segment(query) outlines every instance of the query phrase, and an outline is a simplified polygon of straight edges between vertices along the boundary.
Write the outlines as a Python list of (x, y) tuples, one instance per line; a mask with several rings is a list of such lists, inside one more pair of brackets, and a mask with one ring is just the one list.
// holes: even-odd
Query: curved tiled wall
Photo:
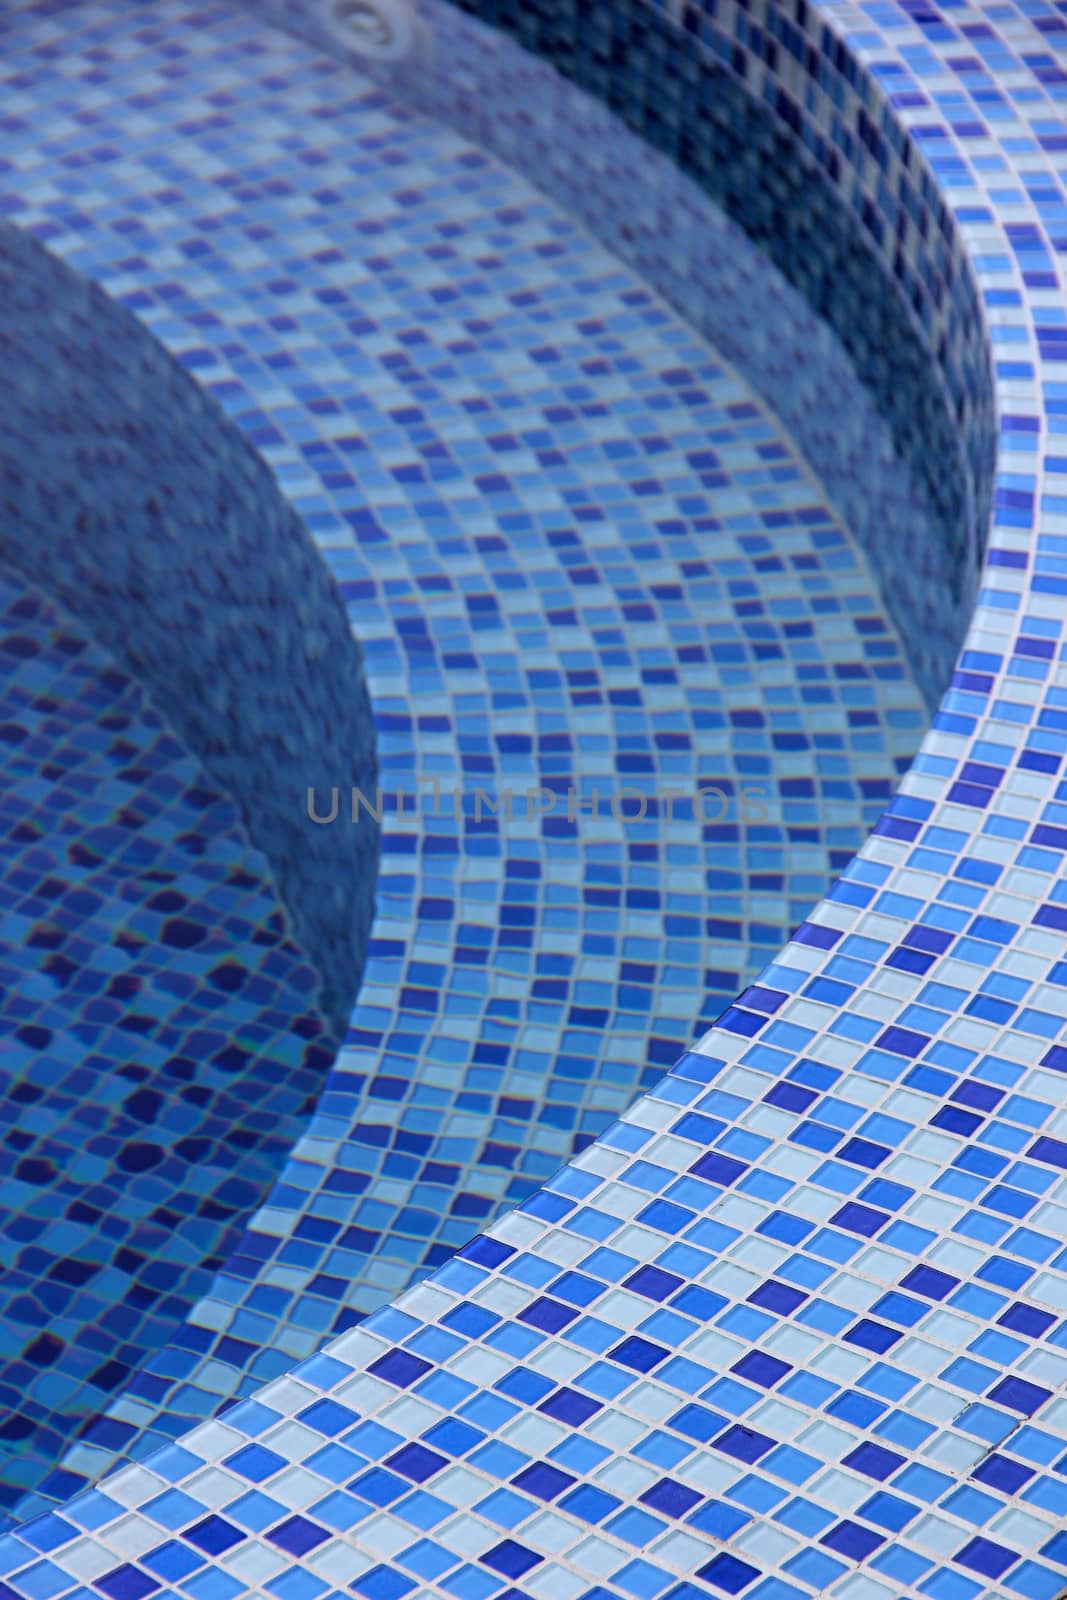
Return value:
[[(1038, 502), (1033, 453), (1058, 426), (1057, 380), (1037, 373), (1060, 354), (1054, 257), (1059, 206), (1056, 11), (915, 12), (879, 5), (833, 18), (935, 145), (938, 176), (958, 191), (995, 330), (1005, 435), (985, 584), (957, 681), (888, 815), (840, 884), (737, 1007), (596, 1145), (431, 1279), (243, 1403), (3, 1541), (9, 1588), (20, 1598), (59, 1595), (393, 1595), (756, 1596), (1054, 1597), (1063, 1586), (1063, 1250), (1062, 970), (1059, 653), (1063, 586), (1054, 486)], [(813, 23), (813, 68), (853, 80), (841, 115), (878, 96), (833, 34)], [(980, 373), (955, 359), (975, 333), (974, 307), (937, 351), (958, 401)], [(848, 129), (827, 118), (825, 134), (848, 152)], [(1051, 448), (1040, 466), (1053, 479), (1060, 460)], [(936, 276), (917, 292), (937, 305)], [(982, 71), (992, 58), (1003, 90)]]
[[(359, 651), (339, 597), (305, 530), (245, 437), (189, 377), (195, 357), (176, 364), (130, 314), (16, 228), (0, 221), (0, 339), (5, 371), (0, 393), (0, 555), (65, 604), (148, 691), (182, 741), (237, 804), (250, 838), (269, 860), (296, 937), (322, 975), (324, 1009), (341, 1037), (356, 992), (373, 906), (378, 830), (365, 811), (356, 827), (330, 833), (316, 827), (307, 816), (307, 787), (333, 781), (375, 790), (374, 735)], [(176, 309), (185, 291), (172, 280), (166, 299)], [(267, 435), (253, 417), (246, 428), (255, 443)]]
[(173, 1337), (268, 1190), (320, 1093), (333, 1053), (327, 1025), (314, 1009), (317, 975), (288, 939), (265, 859), (250, 847), (233, 807), (185, 752), (139, 688), (55, 606), (0, 566), (0, 790), (4, 826), (0, 847), (0, 1191), (4, 1216), (0, 1305), (0, 1504), (6, 1511), (56, 1465), (80, 1430)]
[[(198, 291), (226, 312), (206, 349), (201, 318), (176, 319), (164, 294), (158, 324), (180, 355), (191, 347), (221, 397), (232, 395), (229, 362), (253, 383), (243, 351), (260, 345), (294, 388), (271, 417), (290, 436), (264, 451), (322, 542), (366, 647), (387, 787), (463, 783), (466, 809), (409, 806), (385, 828), (379, 923), (349, 1041), (314, 1122), (269, 1204), (176, 1341), (145, 1365), (65, 1465), (95, 1475), (121, 1450), (135, 1455), (274, 1375), (441, 1262), (502, 1207), (524, 1198), (663, 1072), (705, 1017), (717, 1016), (862, 841), (915, 747), (923, 710), (864, 563), (790, 445), (747, 387), (565, 217), (469, 146), (414, 121), (365, 87), (336, 112), (339, 72), (322, 80), (319, 59), (275, 39), (255, 64), (272, 100), (190, 152), (178, 185), (166, 106), (159, 115), (170, 185), (156, 196), (153, 149), (112, 202), (123, 222), (138, 209), (136, 298), (147, 316), (169, 279), (160, 244), (205, 203), (196, 168), (246, 151), (253, 132), (273, 189), (245, 183), (220, 217)], [(703, 828), (683, 804), (661, 845), (663, 818), (625, 826), (610, 810), (613, 783), (639, 787), (653, 808), (663, 787), (692, 791), (695, 779), (727, 789), (732, 804)], [(287, 209), (302, 206), (301, 165), (312, 155), (323, 199), (359, 182), (360, 212), (328, 209), (295, 258)], [(302, 441), (300, 369), (290, 352), (330, 374), (331, 407), (317, 445)], [(276, 250), (305, 294), (284, 320), (256, 321)], [(215, 74), (180, 90), (194, 128), (228, 81), (224, 35), (216, 22)], [(524, 787), (539, 781), (558, 794), (558, 814), (540, 823), (520, 814)], [(252, 236), (267, 265), (235, 287), (224, 264)], [(107, 234), (69, 231), (83, 264), (108, 274)], [(520, 790), (518, 818), (473, 815), (479, 788), (496, 804), (504, 784)], [(600, 821), (568, 817), (567, 781), (602, 795)], [(768, 817), (737, 812), (744, 784), (767, 785)], [(348, 548), (350, 519), (364, 497), (374, 509), (356, 549)], [(477, 717), (483, 705), (504, 722), (489, 740)], [(815, 382), (840, 381), (840, 366), (812, 364)], [(138, 29), (147, 71), (160, 41)], [(33, 184), (19, 217), (34, 228)], [(34, 83), (47, 117), (48, 75)], [(62, 243), (63, 218), (42, 223)]]
[[(700, 7), (658, 8), (637, 0), (605, 7), (589, 25), (571, 3), (528, 7), (519, 0), (421, 0), (402, 61), (367, 64), (403, 95), (500, 154), (559, 199), (715, 341), (780, 412), (870, 555), (887, 605), (909, 648), (916, 676), (934, 704), (943, 689), (971, 609), (988, 520), (993, 450), (992, 377), (972, 272), (929, 171), (870, 81), (831, 43), (813, 7)], [(266, 13), (336, 52), (342, 39), (330, 0), (270, 0)], [(761, 286), (752, 298), (740, 287), (753, 273)], [(868, 394), (856, 403), (856, 371)]]

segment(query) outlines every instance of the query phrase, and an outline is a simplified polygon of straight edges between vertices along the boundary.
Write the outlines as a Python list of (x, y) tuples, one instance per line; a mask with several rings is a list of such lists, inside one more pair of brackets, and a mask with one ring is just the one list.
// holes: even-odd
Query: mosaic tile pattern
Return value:
[(838, 35), (873, 64), (902, 117), (932, 135), (939, 180), (949, 185), (990, 307), (1006, 437), (985, 587), (957, 679), (900, 795), (838, 888), (698, 1047), (567, 1170), (424, 1283), (237, 1407), (3, 1541), (8, 1591), (17, 1596), (439, 1595), (709, 1596), (1055, 1596), (1064, 1587), (1063, 1480), (1063, 992), (1060, 653), (1062, 607), (1055, 455), (1056, 360), (1055, 243), (1059, 201), (1056, 37), (1066, 25), (1052, 7), (919, 10), (834, 7), (834, 34), (803, 16), (831, 68), (859, 77)]
[(55, 1465), (73, 1437), (170, 1337), (205, 1290), (304, 1128), (334, 1053), (325, 1024), (313, 1008), (318, 977), (290, 942), (264, 859), (251, 849), (231, 803), (207, 781), (136, 685), (65, 616), (7, 569), (0, 568), (0, 1025), (2, 1069), (0, 1304), (0, 1506), (9, 1507)]
[[(384, 788), (411, 793), (410, 813), (385, 821), (377, 926), (348, 1042), (312, 1126), (267, 1208), (175, 1343), (137, 1377), (64, 1468), (94, 1475), (121, 1449), (138, 1453), (286, 1368), (439, 1264), (503, 1207), (526, 1197), (661, 1075), (701, 1024), (720, 1012), (863, 841), (918, 742), (923, 708), (862, 558), (773, 420), (710, 350), (549, 203), (461, 140), (403, 113), (366, 85), (335, 115), (341, 72), (279, 34), (267, 42), (240, 13), (198, 14), (195, 34), (178, 7), (153, 28), (119, 8), (90, 12), (97, 55), (143, 53), (137, 81), (186, 43), (180, 109), (162, 97), (154, 142), (140, 107), (140, 152), (120, 191), (113, 163), (77, 160), (62, 217), (39, 208), (54, 164), (85, 141), (49, 100), (70, 90), (50, 63), (22, 86), (18, 115), (31, 168), (6, 198), (12, 216), (128, 302), (247, 426), (323, 548), (366, 654)], [(195, 268), (201, 314), (177, 315), (164, 250), (207, 202), (202, 171), (245, 152), (253, 128), (270, 182), (233, 191)], [(245, 106), (208, 143), (174, 149), (172, 124), (238, 93)], [(109, 224), (137, 215), (136, 268), (113, 256)], [(301, 356), (291, 397), (278, 398), (278, 339)], [(288, 316), (260, 322), (285, 270), (294, 284)], [(302, 428), (303, 368), (316, 371), (324, 398)], [(477, 815), (479, 790), (498, 805), (504, 789), (515, 794), (515, 816)], [(320, 221), (296, 234), (311, 166)], [(649, 817), (627, 823), (611, 812), (624, 787)], [(700, 783), (725, 793), (694, 818), (692, 800)], [(115, 120), (129, 93), (129, 65), (114, 74)], [(530, 817), (526, 793), (542, 787), (553, 814)], [(331, 197), (356, 183), (365, 203), (355, 214)]]
[[(306, 786), (329, 779), (374, 786), (374, 735), (360, 653), (338, 594), (300, 521), (243, 433), (126, 310), (0, 217), (0, 340), (6, 377), (0, 388), (0, 556), (63, 604), (149, 694), (181, 741), (237, 807), (249, 837), (267, 860), (297, 939), (321, 975), (323, 1011), (341, 1037), (355, 996), (373, 909), (378, 827), (367, 814), (344, 834), (319, 830), (306, 818)], [(18, 100), (8, 98), (1, 134), (10, 153)], [(182, 291), (171, 273), (160, 286), (161, 299), (180, 306)], [(61, 174), (81, 163), (78, 153), (59, 160)], [(84, 109), (71, 114), (84, 134)]]
[[(731, 171), (718, 148), (708, 171), (692, 178), (546, 61), (452, 7), (424, 5), (423, 32), (436, 8), (440, 22), (418, 53), (384, 75), (404, 98), (492, 152), (536, 184), (666, 299), (770, 403), (867, 556), (882, 599), (903, 637), (911, 673), (934, 710), (949, 677), (976, 599), (981, 543), (957, 523), (946, 527), (897, 447), (872, 393), (860, 385), (846, 345), (809, 302), (821, 303), (814, 283), (793, 284), (715, 199)], [(288, 0), (264, 7), (315, 40), (323, 6)], [(717, 95), (706, 103), (721, 121), (724, 110)], [(826, 233), (831, 242), (846, 225), (838, 218)], [(882, 352), (895, 350), (900, 340), (889, 338)]]
[[(807, 0), (785, 7), (765, 3), (619, 0), (594, 4), (591, 17), (577, 0), (459, 0), (462, 7), (499, 27), (608, 105), (633, 129), (703, 183), (842, 337), (893, 430), (897, 443), (945, 515), (945, 534), (965, 535), (955, 549), (961, 571), (967, 567), (971, 489), (984, 517), (991, 400), (988, 360), (974, 275), (956, 236), (944, 196), (870, 78), (860, 72)], [(962, 444), (965, 467), (960, 473), (955, 460)]]
[[(786, 9), (754, 3), (648, 5), (645, 0), (459, 0), (460, 9), (422, 0), (412, 49), (394, 64), (367, 63), (383, 81), (527, 172), (631, 260), (699, 326), (719, 337), (759, 388), (771, 378), (771, 394), (873, 559), (889, 609), (916, 655), (919, 681), (939, 695), (973, 600), (972, 586), (987, 532), (993, 455), (992, 375), (974, 278), (933, 175), (907, 142), (873, 79), (859, 73), (806, 0)], [(708, 196), (750, 237), (764, 258), (754, 305), (779, 305), (782, 288), (766, 270), (771, 261), (809, 310), (798, 320), (791, 304), (785, 341), (809, 361), (812, 313), (826, 325), (815, 338), (824, 374), (826, 333), (832, 330), (868, 387), (892, 441), (936, 526), (934, 556), (920, 527), (883, 517), (882, 444), (863, 453), (861, 423), (832, 391), (813, 412), (790, 364), (782, 370), (761, 350), (767, 323), (747, 309), (716, 317), (714, 301), (724, 274), (722, 225), (708, 219)], [(338, 51), (335, 0), (265, 0), (253, 8)], [(927, 618), (943, 652), (923, 661)], [(578, 84), (610, 111), (598, 118), (573, 88)], [(945, 597), (942, 617), (931, 614), (930, 584)], [(875, 492), (876, 511), (856, 491), (857, 480)], [(463, 11), (493, 22), (500, 34), (465, 19)], [(696, 240), (710, 229), (712, 265)], [(829, 442), (818, 425), (822, 414), (835, 418)], [(637, 135), (627, 151), (623, 127)]]

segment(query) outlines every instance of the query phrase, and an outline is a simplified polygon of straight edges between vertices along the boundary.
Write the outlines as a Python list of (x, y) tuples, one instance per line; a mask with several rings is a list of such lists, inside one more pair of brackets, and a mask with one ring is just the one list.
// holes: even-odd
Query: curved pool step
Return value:
[[(94, 83), (121, 127), (133, 78), (194, 51), (198, 68), (138, 115), (138, 159), (99, 167), (58, 105), (59, 79), (28, 64), (36, 103), (49, 108), (50, 152), (26, 156), (42, 183), (50, 162), (79, 150), (59, 212), (38, 213), (30, 177), (5, 188), (12, 216), (128, 302), (249, 432), (319, 541), (362, 641), (376, 717), (385, 813), (377, 919), (351, 1031), (306, 1138), (201, 1307), (66, 1458), (62, 1489), (156, 1445), (290, 1367), (427, 1273), (603, 1131), (737, 995), (860, 846), (917, 744), (926, 714), (863, 557), (775, 417), (730, 366), (551, 202), (460, 138), (406, 112), (363, 81), (234, 12), (205, 21), (169, 7), (166, 30), (94, 5)], [(190, 240), (194, 287), (175, 295), (169, 239)], [(611, 812), (625, 788), (650, 808), (644, 823)], [(551, 815), (528, 815), (529, 789), (552, 796)], [(107, 186), (107, 220), (88, 206), (98, 184)], [(693, 815), (700, 786), (725, 795)], [(339, 794), (335, 828), (347, 827), (349, 795)]]
[(334, 1049), (314, 1002), (319, 980), (289, 939), (265, 861), (250, 847), (231, 802), (208, 781), (133, 681), (58, 608), (11, 570), (0, 567), (0, 1033), (2, 1048), (0, 1167), (0, 1507), (8, 1508), (54, 1467), (77, 1433), (170, 1338), (203, 1293), (290, 1151), (320, 1090)]
[[(994, 353), (1005, 434), (992, 549), (960, 676), (880, 833), (735, 1012), (595, 1146), (434, 1276), (239, 1406), (2, 1541), (0, 1561), (14, 1595), (125, 1600), (160, 1593), (601, 1600), (628, 1597), (875, 1600), (1056, 1600), (1067, 1578), (1062, 1516), (1067, 1257), (1064, 1251), (1064, 1055), (1063, 596), (1056, 472), (1059, 240), (1063, 20), (1052, 5), (934, 9), (845, 3), (736, 8), (697, 1), (658, 12), (683, 61), (715, 53), (762, 87), (808, 151), (817, 152), (910, 293), (964, 419)], [(75, 45), (68, 15), (20, 18), (36, 47), (16, 57), (11, 121), (30, 115), (48, 83), (59, 108), (91, 84), (80, 143), (72, 128), (55, 187), (36, 165), (46, 129), (23, 150), (26, 218), (132, 296), (145, 263), (99, 235), (92, 203), (132, 182), (123, 114), (103, 115), (113, 78), (137, 83), (137, 125), (211, 141), (192, 166), (159, 164), (158, 179), (207, 200), (214, 178), (286, 199), (279, 167), (216, 164), (251, 64), (271, 43), (202, 10), (184, 46), (162, 4), (152, 71), (137, 72), (144, 35), (108, 33), (115, 15), (88, 7)], [(688, 140), (684, 97), (657, 93), (662, 51), (634, 63), (599, 25), (588, 34), (603, 90)], [(195, 260), (210, 253), (215, 211), (199, 204), (166, 235), (166, 301), (205, 287)], [(264, 345), (281, 368), (322, 349), (275, 304)], [(330, 404), (310, 383), (282, 417), (300, 447), (322, 441), (314, 408)], [(206, 361), (195, 335), (219, 310), (160, 314), (175, 345)], [(312, 466), (302, 480), (324, 541), (341, 529)], [(207, 80), (230, 49), (231, 75), (191, 109), (187, 83)], [(271, 295), (296, 296), (301, 272), (269, 265)], [(485, 11), (546, 23), (547, 9), (486, 0)], [(226, 347), (247, 336), (225, 285)], [(973, 292), (975, 278), (995, 310), (994, 351)], [(248, 235), (252, 263), (272, 223), (260, 212)], [(281, 70), (250, 95), (285, 89)], [(345, 121), (339, 95), (321, 121)]]

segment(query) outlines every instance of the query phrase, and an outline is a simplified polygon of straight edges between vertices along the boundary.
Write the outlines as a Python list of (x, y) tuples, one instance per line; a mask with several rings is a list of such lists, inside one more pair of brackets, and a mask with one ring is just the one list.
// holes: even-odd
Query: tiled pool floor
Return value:
[[(925, 713), (861, 555), (773, 416), (741, 379), (631, 275), (525, 183), (453, 134), (402, 111), (367, 83), (237, 10), (164, 3), (149, 11), (100, 3), (6, 18), (2, 211), (132, 308), (249, 434), (315, 535), (365, 648), (385, 791), (417, 797), (385, 823), (375, 936), (349, 1037), (314, 1122), (245, 1245), (150, 1376), (132, 1384), (69, 1466), (84, 1473), (170, 1434), (280, 1371), (420, 1277), (597, 1135), (731, 1001), (830, 883), (881, 811), (921, 734)], [(663, 823), (666, 790), (722, 789), (703, 823), (683, 799)], [(610, 805), (624, 787), (646, 797), (647, 821), (618, 820)], [(479, 789), (496, 804), (511, 789), (515, 815), (475, 814)], [(552, 814), (529, 817), (526, 790), (546, 790)], [(762, 790), (764, 812), (738, 800), (742, 786)]]
[(74, 1435), (172, 1335), (210, 1283), (299, 1133), (331, 1059), (314, 1006), (317, 977), (287, 939), (265, 863), (249, 845), (229, 800), (213, 788), (133, 682), (63, 614), (8, 569), (0, 568), (0, 1206), (0, 1506), (8, 1506), (53, 1466)]

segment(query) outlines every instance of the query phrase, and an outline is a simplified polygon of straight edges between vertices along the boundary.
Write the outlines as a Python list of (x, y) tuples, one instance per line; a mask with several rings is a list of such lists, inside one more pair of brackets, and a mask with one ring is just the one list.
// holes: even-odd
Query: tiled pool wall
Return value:
[[(295, 936), (323, 978), (322, 1008), (342, 1038), (358, 984), (374, 904), (378, 825), (367, 811), (348, 829), (319, 828), (308, 817), (307, 788), (336, 783), (375, 795), (375, 736), (360, 653), (335, 584), (255, 448), (272, 434), (266, 419), (246, 437), (129, 311), (74, 273), (28, 235), (5, 222), (0, 223), (0, 341), (5, 367), (0, 399), (0, 555), (64, 604), (147, 690), (181, 740), (237, 805), (250, 837), (270, 863)], [(170, 290), (176, 306), (185, 296), (178, 271)]]
[(650, 5), (641, 0), (576, 9), (574, 4), (432, 0), (358, 5), (350, 29), (376, 32), (379, 58), (345, 51), (344, 7), (327, 0), (255, 0), (255, 11), (358, 63), (407, 100), (496, 153), (555, 198), (711, 339), (777, 411), (867, 553), (920, 685), (933, 708), (946, 684), (974, 602), (990, 512), (994, 443), (992, 378), (984, 314), (968, 259), (918, 143), (906, 140), (876, 76), (858, 71), (811, 5)]
[[(482, 1596), (786, 1600), (802, 1597), (1054, 1600), (1064, 1586), (1065, 1272), (1064, 962), (1062, 618), (1067, 507), (1054, 488), (1063, 457), (1034, 455), (1060, 427), (1066, 396), (1056, 375), (1064, 322), (1055, 257), (1062, 205), (1059, 41), (1066, 24), (1052, 7), (912, 10), (881, 3), (826, 10), (916, 123), (970, 239), (991, 312), (1006, 440), (993, 518), (995, 536), (967, 654), (925, 747), (874, 839), (754, 987), (674, 1070), (556, 1179), (425, 1282), (239, 1406), (0, 1542), (7, 1589), (20, 1599), (191, 1597)], [(979, 529), (987, 433), (966, 399), (985, 371), (984, 330), (944, 216), (929, 238), (955, 276), (945, 291), (935, 274), (916, 287), (951, 394), (974, 452)], [(841, 42), (805, 19), (826, 83), (852, 79), (833, 138), (848, 150), (863, 98), (878, 99)], [(872, 226), (897, 200), (868, 156)]]
[(10, 568), (0, 566), (0, 1203), (0, 1515), (55, 1468), (77, 1433), (171, 1337), (204, 1292), (277, 1175), (321, 1092), (334, 1052), (327, 1022), (314, 1010), (318, 975), (290, 941), (266, 860), (251, 847), (233, 805), (180, 744), (140, 687), (69, 617)]
[[(312, 1122), (261, 1213), (173, 1341), (144, 1364), (42, 1489), (54, 1498), (124, 1454), (135, 1457), (266, 1381), (418, 1280), (601, 1132), (733, 998), (861, 844), (916, 748), (925, 713), (865, 560), (775, 420), (721, 358), (554, 205), (474, 146), (392, 103), (358, 76), (236, 9), (160, 7), (147, 22), (117, 5), (29, 15), (8, 59), (17, 85), (4, 201), (16, 219), (132, 305), (248, 429), (277, 428), (261, 447), (333, 569), (366, 652), (384, 785), (465, 785), (465, 806), (411, 806), (384, 829), (379, 917), (350, 1034)], [(657, 802), (661, 785), (766, 785), (767, 818), (651, 815), (644, 823), (565, 816), (568, 782), (589, 802), (622, 781)], [(472, 815), (471, 790), (541, 782), (559, 792), (559, 814), (543, 820)], [(71, 113), (70, 73), (94, 92), (89, 131)], [(192, 260), (183, 301), (172, 295), (172, 240)], [(136, 157), (109, 159), (131, 113), (140, 128)]]

